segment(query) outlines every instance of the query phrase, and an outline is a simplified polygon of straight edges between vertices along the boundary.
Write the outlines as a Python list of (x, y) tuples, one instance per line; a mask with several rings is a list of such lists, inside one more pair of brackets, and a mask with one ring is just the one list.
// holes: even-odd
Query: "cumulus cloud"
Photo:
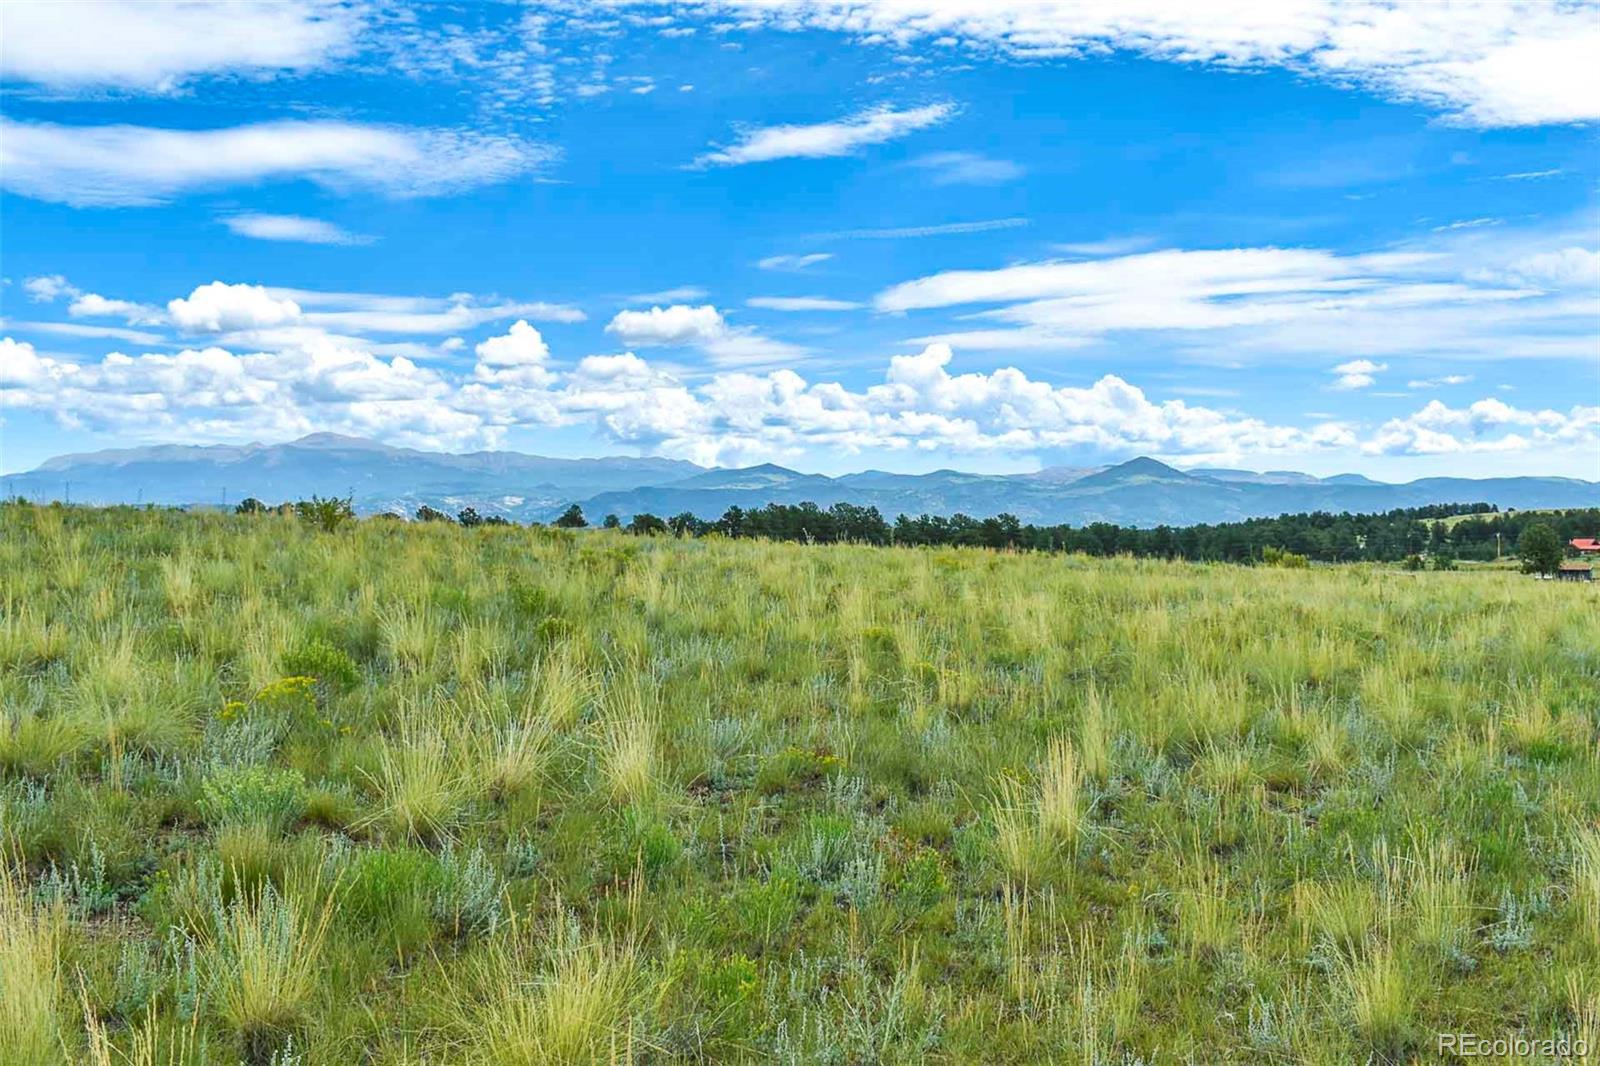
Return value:
[(1361, 449), (1368, 454), (1397, 455), (1432, 455), (1481, 452), (1513, 452), (1533, 449), (1579, 449), (1600, 447), (1600, 406), (1577, 405), (1565, 412), (1548, 409), (1534, 411), (1515, 408), (1494, 397), (1454, 409), (1435, 399), (1409, 417), (1388, 420)]
[(549, 149), (510, 136), (439, 129), (412, 129), (323, 120), (287, 120), (221, 129), (187, 130), (132, 126), (71, 126), (0, 119), (0, 187), (31, 198), (80, 206), (133, 206), (157, 204), (192, 191), (273, 180), (307, 180), (336, 191), (364, 190), (394, 197), (431, 196), (501, 182), (538, 168), (553, 155)]
[(703, 154), (694, 161), (696, 166), (729, 166), (771, 161), (786, 158), (819, 158), (849, 155), (860, 148), (896, 139), (943, 122), (955, 113), (955, 106), (946, 102), (901, 110), (886, 106), (869, 109), (836, 121), (804, 125), (784, 125), (748, 128), (741, 131), (740, 139), (733, 145)]
[(767, 337), (750, 327), (736, 327), (729, 324), (714, 305), (691, 306), (679, 304), (666, 307), (655, 306), (643, 311), (627, 310), (619, 311), (605, 329), (628, 346), (692, 346), (700, 348), (718, 365), (754, 365), (797, 359), (806, 354), (804, 348)]
[(28, 277), (24, 283), (24, 288), (34, 302), (52, 302), (64, 296), (76, 296), (80, 290), (70, 284), (62, 274)]
[(519, 320), (511, 326), (507, 334), (491, 338), (477, 345), (475, 350), (482, 364), (498, 367), (513, 367), (545, 363), (549, 356), (549, 348), (540, 333), (525, 321)]
[(136, 0), (79, 0), (73, 3), (13, 3), (6, 5), (4, 34), (0, 34), (0, 71), (6, 81), (35, 83), (57, 91), (104, 87), (158, 93), (173, 92), (193, 77), (215, 74), (268, 76), (281, 72), (301, 73), (324, 66), (351, 49), (361, 24), (357, 8), (314, 0), (279, 0), (273, 3), (246, 3), (187, 0), (183, 3), (149, 3)]
[(1600, 117), (1600, 81), (1591, 57), (1600, 53), (1600, 10), (1588, 4), (1544, 4), (1479, 0), (1450, 4), (1396, 4), (1375, 0), (1301, 0), (1295, 3), (1250, 5), (1175, 4), (1165, 0), (1125, 0), (1115, 3), (1044, 4), (1021, 0), (898, 0), (894, 3), (862, 4), (825, 0), (727, 0), (718, 7), (736, 14), (744, 24), (787, 30), (833, 30), (870, 42), (908, 49), (935, 41), (967, 51), (989, 51), (1028, 59), (1077, 58), (1121, 50), (1155, 60), (1245, 70), (1272, 66), (1439, 110), (1452, 121), (1477, 127), (1506, 127), (1591, 121)]
[(224, 224), (237, 235), (263, 240), (333, 245), (357, 245), (370, 243), (374, 238), (349, 232), (334, 224), (323, 220), (294, 215), (247, 213), (223, 218)]
[(624, 310), (617, 313), (605, 329), (627, 345), (676, 345), (703, 344), (716, 340), (727, 332), (727, 323), (714, 305), (693, 306), (676, 304), (668, 307), (654, 306), (645, 311)]
[(178, 298), (168, 302), (168, 312), (172, 322), (185, 332), (218, 332), (275, 326), (293, 322), (301, 317), (301, 308), (293, 300), (274, 297), (262, 286), (215, 281), (198, 287), (186, 298)]
[(493, 446), (511, 427), (590, 426), (615, 443), (704, 462), (740, 462), (829, 451), (847, 455), (870, 449), (1025, 455), (1064, 447), (1212, 462), (1316, 453), (1437, 454), (1453, 451), (1565, 450), (1576, 455), (1600, 445), (1600, 407), (1528, 411), (1489, 398), (1459, 409), (1434, 402), (1365, 436), (1357, 425), (1326, 418), (1309, 425), (1286, 425), (1175, 400), (1158, 402), (1120, 375), (1105, 374), (1088, 386), (1057, 386), (1008, 366), (985, 373), (952, 373), (953, 352), (942, 343), (891, 358), (879, 382), (854, 389), (836, 381), (812, 381), (791, 369), (719, 372), (694, 385), (630, 352), (587, 356), (566, 374), (551, 368), (543, 338), (524, 322), (481, 344), (473, 371), (460, 375), (315, 339), (271, 351), (240, 353), (218, 346), (133, 356), (114, 352), (95, 363), (50, 356), (8, 336), (0, 345), (0, 405), (48, 412), (68, 424), (148, 439), (249, 439), (331, 429), (432, 446)]
[(1331, 369), (1338, 376), (1332, 388), (1343, 390), (1356, 390), (1368, 387), (1374, 384), (1376, 380), (1375, 375), (1388, 369), (1387, 365), (1364, 359), (1357, 359), (1340, 364)]
[(475, 346), (478, 359), (474, 374), (481, 381), (534, 388), (549, 385), (556, 377), (547, 367), (550, 349), (539, 331), (523, 319), (513, 323), (506, 334), (489, 338)]

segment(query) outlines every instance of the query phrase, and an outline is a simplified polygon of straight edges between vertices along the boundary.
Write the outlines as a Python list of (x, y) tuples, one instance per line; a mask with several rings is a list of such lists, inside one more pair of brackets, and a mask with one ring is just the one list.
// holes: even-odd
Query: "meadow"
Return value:
[(1290, 569), (943, 548), (825, 546), (365, 520), (325, 533), (291, 517), (7, 505), (0, 519), (0, 1060), (8, 1064), (797, 1063), (1076, 1063), (1433, 1061), (1436, 1031), (1600, 1038), (1600, 595), (1499, 570), (1412, 573), (1371, 564)]

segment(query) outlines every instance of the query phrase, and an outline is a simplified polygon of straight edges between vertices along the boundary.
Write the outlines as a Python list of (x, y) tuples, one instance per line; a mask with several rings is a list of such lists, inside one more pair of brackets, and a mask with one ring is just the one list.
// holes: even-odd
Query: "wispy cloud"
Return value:
[(71, 126), (0, 119), (0, 187), (31, 198), (80, 206), (133, 206), (157, 204), (196, 190), (276, 180), (307, 180), (336, 191), (360, 189), (395, 197), (431, 196), (499, 182), (538, 168), (553, 157), (553, 150), (508, 136), (442, 129), (413, 129), (329, 121), (282, 121), (210, 130), (167, 129), (137, 126)]
[(759, 269), (777, 271), (800, 271), (833, 258), (832, 253), (812, 253), (808, 254), (782, 254), (765, 257), (757, 262)]
[(955, 113), (956, 107), (948, 102), (901, 110), (886, 106), (870, 109), (836, 121), (804, 125), (785, 125), (744, 128), (736, 144), (704, 153), (693, 162), (696, 167), (733, 166), (791, 158), (822, 158), (848, 155), (860, 148), (896, 139), (943, 122)]
[(1141, 251), (1152, 247), (1157, 243), (1153, 237), (1133, 235), (1122, 237), (1108, 238), (1096, 241), (1058, 243), (1051, 246), (1053, 250), (1067, 254), (1090, 257), (1118, 256)]
[(1467, 229), (1473, 229), (1501, 225), (1504, 221), (1498, 218), (1488, 217), (1480, 217), (1466, 220), (1460, 220), (1432, 227), (1433, 232), (1446, 232)]
[(1567, 172), (1561, 168), (1513, 173), (1498, 176), (1499, 180), (1517, 181), (1536, 180), (1558, 176)]
[(222, 222), (235, 234), (261, 240), (349, 246), (373, 243), (374, 237), (350, 232), (330, 222), (304, 216), (250, 213), (225, 217)]
[(893, 228), (844, 230), (813, 234), (811, 239), (820, 240), (901, 239), (970, 234), (1022, 227), (1030, 224), (1030, 219), (1020, 217)]
[(6, 81), (39, 84), (57, 92), (96, 88), (162, 93), (175, 92), (195, 76), (223, 74), (267, 76), (284, 72), (302, 73), (325, 66), (354, 48), (363, 20), (360, 8), (311, 0), (281, 0), (265, 4), (189, 0), (184, 3), (150, 3), (137, 0), (97, 0), (93, 4), (15, 3), (6, 5), (4, 34), (0, 36), (0, 68)]
[(747, 306), (771, 310), (787, 312), (825, 311), (841, 311), (858, 309), (864, 305), (858, 302), (813, 296), (801, 297), (754, 297), (746, 300)]
[(989, 158), (977, 153), (962, 151), (949, 151), (925, 154), (909, 161), (906, 166), (927, 172), (933, 185), (988, 185), (1001, 184), (1019, 179), (1025, 172), (1022, 166), (1010, 160)]
[(640, 304), (665, 304), (682, 303), (704, 299), (708, 294), (707, 290), (698, 286), (680, 286), (657, 291), (634, 294), (628, 297), (626, 302)]
[(959, 4), (941, 0), (906, 0), (877, 4), (814, 3), (809, 0), (768, 0), (760, 5), (730, 4), (745, 25), (760, 24), (783, 30), (829, 30), (900, 47), (935, 40), (956, 46), (951, 53), (963, 56), (986, 51), (1033, 59), (1067, 58), (1120, 50), (1167, 62), (1214, 65), (1230, 70), (1278, 67), (1442, 111), (1455, 123), (1479, 127), (1510, 127), (1591, 121), (1600, 118), (1600, 93), (1594, 92), (1593, 56), (1600, 53), (1600, 16), (1589, 4), (1395, 4), (1365, 0), (1307, 0), (1291, 5), (1230, 6), (1225, 11), (1206, 5), (1136, 2), (1098, 5), (1033, 3), (1016, 0)]

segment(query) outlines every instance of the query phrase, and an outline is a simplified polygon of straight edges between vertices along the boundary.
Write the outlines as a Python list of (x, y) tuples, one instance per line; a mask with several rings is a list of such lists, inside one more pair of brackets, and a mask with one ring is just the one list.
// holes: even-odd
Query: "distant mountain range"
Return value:
[(687, 511), (712, 520), (729, 508), (810, 501), (824, 507), (840, 501), (878, 508), (885, 516), (964, 513), (978, 518), (1009, 511), (1026, 522), (1083, 524), (1098, 521), (1140, 526), (1205, 524), (1310, 510), (1372, 512), (1437, 503), (1484, 501), (1505, 508), (1600, 507), (1600, 483), (1560, 477), (1433, 478), (1392, 485), (1352, 474), (1321, 478), (1297, 472), (1199, 468), (1185, 472), (1145, 457), (1108, 467), (1050, 468), (1030, 474), (982, 475), (943, 470), (917, 476), (871, 471), (837, 477), (807, 474), (770, 464), (734, 469), (708, 469), (683, 461), (650, 458), (554, 459), (513, 452), (439, 453), (394, 447), (336, 434), (314, 434), (286, 444), (227, 446), (167, 445), (60, 456), (32, 471), (4, 477), (6, 493), (37, 500), (215, 506), (253, 496), (270, 503), (319, 495), (351, 495), (359, 512), (412, 512), (423, 503), (452, 512), (467, 506), (520, 521), (547, 521), (575, 502), (594, 523), (613, 512), (624, 520), (643, 511), (666, 517)]

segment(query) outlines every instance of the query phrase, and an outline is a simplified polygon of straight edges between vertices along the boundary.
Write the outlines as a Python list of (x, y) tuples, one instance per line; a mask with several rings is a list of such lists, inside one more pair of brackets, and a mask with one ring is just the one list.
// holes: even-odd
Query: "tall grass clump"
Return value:
[(1344, 997), (1356, 1032), (1373, 1054), (1386, 1058), (1401, 1054), (1412, 1040), (1413, 992), (1405, 965), (1385, 943), (1360, 958), (1341, 962), (1337, 970), (1338, 986)]
[(1015, 881), (1026, 884), (1037, 880), (1045, 862), (1048, 843), (1043, 833), (1036, 805), (1027, 787), (1008, 773), (1000, 778), (990, 809), (996, 854), (1004, 871)]
[(62, 1006), (61, 954), (66, 933), (65, 913), (61, 903), (37, 905), (9, 855), (0, 851), (0, 1060), (20, 1066), (56, 1066), (63, 1061), (66, 1035)]
[(463, 818), (479, 782), (472, 780), (461, 760), (468, 743), (413, 708), (403, 712), (397, 731), (380, 742), (376, 771), (366, 775), (375, 796), (376, 808), (361, 821), (362, 826), (376, 827), (398, 838), (429, 842), (450, 837)]
[(266, 1066), (287, 1037), (302, 1023), (321, 982), (322, 955), (338, 899), (333, 891), (322, 893), (320, 902), (310, 906), (268, 884), (225, 905), (218, 902), (213, 931), (205, 946), (212, 986), (222, 1017), (239, 1036), (244, 1057), (249, 1066)]
[(634, 1019), (643, 990), (642, 965), (634, 944), (581, 937), (574, 929), (564, 928), (542, 944), (522, 932), (496, 943), (472, 968), (465, 988), (458, 992), (459, 1060), (477, 1066), (573, 1066), (590, 1063), (631, 1061), (642, 1049), (635, 1047)]
[(1045, 758), (1039, 772), (1038, 812), (1042, 831), (1048, 837), (1069, 849), (1076, 847), (1084, 828), (1084, 802), (1081, 793), (1082, 772), (1072, 744), (1065, 737), (1055, 737), (1049, 743)]
[(1573, 880), (1573, 892), (1577, 905), (1581, 934), (1593, 948), (1600, 950), (1600, 829), (1586, 828), (1577, 832), (1574, 837)]
[(612, 801), (626, 805), (649, 805), (659, 797), (662, 786), (658, 752), (659, 721), (643, 706), (641, 699), (635, 698), (627, 701), (627, 707), (615, 709), (602, 725), (599, 755), (602, 775), (607, 793)]

